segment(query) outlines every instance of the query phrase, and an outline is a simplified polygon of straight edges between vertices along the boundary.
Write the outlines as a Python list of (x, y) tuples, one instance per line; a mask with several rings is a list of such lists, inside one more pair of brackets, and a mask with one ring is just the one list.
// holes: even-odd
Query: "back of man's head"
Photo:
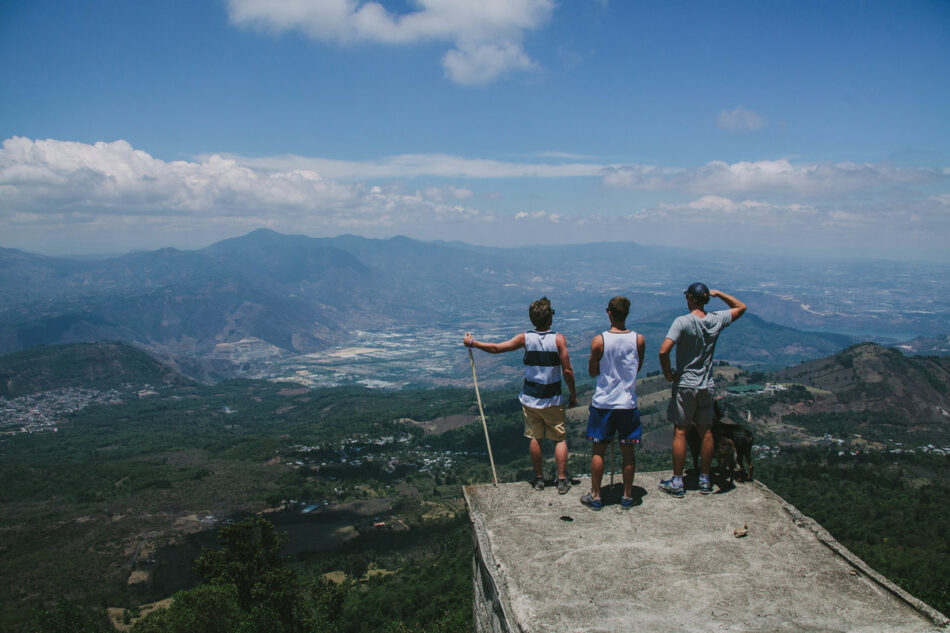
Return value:
[(614, 319), (619, 322), (624, 322), (629, 313), (630, 302), (625, 296), (615, 296), (609, 301), (607, 309)]
[(684, 293), (686, 297), (693, 300), (698, 306), (703, 306), (709, 302), (710, 298), (710, 293), (708, 288), (704, 283), (697, 282), (690, 285)]
[(550, 300), (546, 297), (542, 297), (531, 304), (529, 308), (529, 317), (533, 325), (539, 330), (545, 330), (550, 328), (555, 311), (551, 307)]

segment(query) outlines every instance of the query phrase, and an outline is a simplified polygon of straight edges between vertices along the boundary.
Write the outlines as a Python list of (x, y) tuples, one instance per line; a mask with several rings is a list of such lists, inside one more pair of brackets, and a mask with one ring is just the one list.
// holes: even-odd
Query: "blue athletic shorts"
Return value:
[(638, 409), (603, 409), (589, 406), (589, 417), (586, 434), (588, 440), (595, 442), (608, 442), (612, 440), (616, 431), (622, 444), (639, 444), (642, 436), (642, 428), (640, 422), (640, 417)]

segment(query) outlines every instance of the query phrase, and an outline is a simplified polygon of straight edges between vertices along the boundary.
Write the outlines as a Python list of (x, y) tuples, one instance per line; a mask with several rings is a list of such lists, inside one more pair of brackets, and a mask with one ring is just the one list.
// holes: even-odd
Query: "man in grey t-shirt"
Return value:
[[(659, 482), (661, 490), (679, 498), (685, 496), (682, 479), (686, 456), (686, 435), (690, 426), (694, 424), (702, 440), (701, 451), (701, 470), (699, 488), (701, 493), (708, 494), (712, 492), (709, 474), (714, 447), (714, 441), (711, 428), (713, 416), (713, 359), (716, 342), (721, 331), (745, 312), (746, 304), (719, 290), (709, 290), (703, 283), (694, 283), (685, 292), (689, 313), (675, 319), (660, 349), (659, 360), (665, 378), (673, 384), (667, 418), (674, 423), (673, 456), (673, 478)], [(706, 313), (705, 306), (711, 297), (720, 297), (730, 309), (710, 313)], [(671, 369), (670, 352), (676, 346), (676, 372)]]

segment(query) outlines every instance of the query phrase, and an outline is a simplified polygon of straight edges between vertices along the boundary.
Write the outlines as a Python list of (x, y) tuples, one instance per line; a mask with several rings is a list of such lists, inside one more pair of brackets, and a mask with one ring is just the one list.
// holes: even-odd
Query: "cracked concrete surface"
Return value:
[[(616, 633), (706, 631), (755, 632), (843, 632), (898, 633), (950, 631), (947, 618), (890, 583), (848, 551), (819, 526), (762, 485), (753, 481), (707, 497), (689, 489), (684, 499), (674, 499), (656, 489), (663, 473), (637, 473), (634, 485), (642, 504), (625, 511), (619, 507), (619, 484), (605, 496), (609, 503), (599, 513), (579, 504), (579, 496), (589, 490), (589, 479), (582, 479), (563, 497), (550, 487), (536, 492), (526, 483), (472, 486), (464, 490), (475, 535), (475, 614), (477, 631)], [(748, 525), (748, 535), (737, 539), (735, 531)]]

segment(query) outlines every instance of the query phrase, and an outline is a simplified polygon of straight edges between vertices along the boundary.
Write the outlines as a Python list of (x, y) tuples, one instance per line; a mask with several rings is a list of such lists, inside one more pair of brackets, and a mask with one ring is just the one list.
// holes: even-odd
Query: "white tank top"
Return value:
[(616, 333), (606, 331), (602, 333), (604, 346), (603, 354), (600, 360), (596, 388), (592, 401), (592, 407), (604, 409), (637, 409), (636, 379), (639, 362), (637, 343), (638, 336), (636, 332)]

